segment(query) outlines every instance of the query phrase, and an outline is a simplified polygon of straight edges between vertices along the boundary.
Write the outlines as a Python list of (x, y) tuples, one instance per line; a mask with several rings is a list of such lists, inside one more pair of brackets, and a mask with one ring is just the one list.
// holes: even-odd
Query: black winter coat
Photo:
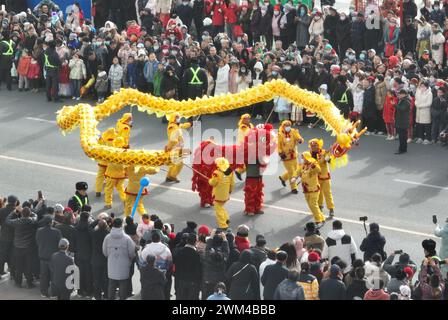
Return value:
[(48, 226), (37, 229), (36, 238), (36, 242), (38, 247), (38, 251), (39, 259), (49, 261), (54, 253), (58, 251), (59, 242), (62, 237), (61, 233), (58, 229)]
[(262, 34), (260, 29), (261, 23), (261, 10), (258, 8), (252, 12), (252, 16), (251, 23), (250, 25), (252, 34), (253, 34), (254, 42), (258, 42), (259, 40), (259, 38)]
[(325, 279), (320, 283), (319, 292), (319, 296), (320, 300), (345, 300), (346, 298), (346, 287), (344, 283), (340, 280), (335, 278), (327, 278), (329, 279)]
[(396, 105), (395, 120), (395, 127), (399, 129), (408, 129), (410, 122), (410, 101), (408, 97), (404, 97), (406, 98), (399, 100), (398, 104)]
[(297, 15), (295, 10), (292, 10), (286, 14), (286, 19), (287, 21), (285, 27), (287, 42), (288, 46), (293, 43), (296, 39), (296, 31), (295, 18)]
[(252, 264), (257, 268), (257, 272), (258, 271), (261, 264), (262, 263), (267, 259), (267, 254), (265, 249), (262, 249), (257, 247), (253, 247), (250, 249), (252, 253)]
[(348, 300), (352, 300), (356, 297), (361, 297), (359, 298), (363, 299), (365, 294), (368, 290), (366, 286), (366, 282), (367, 281), (363, 280), (354, 279), (352, 283), (347, 287), (347, 291), (346, 298)]
[(72, 257), (68, 256), (65, 251), (59, 251), (55, 253), (51, 256), (50, 264), (51, 278), (52, 284), (58, 288), (66, 288), (66, 281), (69, 275), (66, 272), (68, 266), (74, 265), (74, 261)]
[(14, 240), (13, 240), (15, 248), (33, 248), (36, 244), (35, 240), (37, 228), (37, 218), (34, 214), (29, 217), (25, 218), (17, 216), (15, 213), (11, 213), (7, 218), (5, 223), (13, 227), (14, 229)]
[(343, 21), (339, 19), (336, 25), (336, 37), (340, 50), (340, 54), (341, 56), (345, 56), (345, 52), (347, 49), (352, 47), (352, 40), (351, 36), (352, 24), (348, 17)]
[(190, 29), (190, 28), (194, 14), (194, 12), (193, 8), (189, 5), (184, 6), (186, 5), (181, 4), (176, 7), (176, 11), (178, 16), (184, 24), (185, 25)]
[(412, 24), (410, 25), (404, 25), (400, 33), (401, 48), (402, 48), (404, 53), (407, 54), (408, 52), (412, 52), (416, 49), (417, 39), (417, 30)]
[[(351, 33), (352, 43), (354, 44), (359, 43), (363, 43), (364, 41), (364, 37), (366, 30), (365, 22), (361, 21), (354, 21), (352, 25), (352, 29)], [(357, 54), (359, 54), (358, 51)]]
[(202, 269), (201, 260), (200, 256), (198, 252), (192, 248), (185, 246), (177, 251), (173, 257), (173, 262), (175, 265), (175, 275), (176, 279), (186, 281), (192, 282), (200, 284), (202, 279)]
[(261, 282), (264, 287), (264, 300), (273, 300), (275, 291), (277, 287), (283, 280), (287, 278), (288, 274), (288, 269), (282, 264), (278, 262), (274, 264), (266, 267), (261, 278)]
[(324, 23), (324, 37), (329, 40), (330, 44), (332, 45), (335, 50), (337, 50), (336, 42), (337, 43), (336, 27), (339, 17), (338, 15), (334, 16), (329, 15), (325, 18)]
[(375, 101), (375, 89), (373, 85), (364, 91), (363, 109), (362, 114), (363, 118), (372, 119), (376, 119), (377, 117), (377, 111)]
[(166, 278), (164, 272), (154, 267), (147, 266), (140, 269), (141, 295), (141, 300), (165, 300), (165, 290)]
[(204, 259), (203, 260), (203, 282), (215, 283), (220, 282), (225, 282), (226, 277), (227, 261), (224, 253), (219, 250), (212, 249), (210, 250), (206, 250)]
[(92, 266), (107, 266), (107, 259), (104, 255), (103, 252), (102, 247), (104, 240), (104, 239), (109, 233), (109, 231), (97, 228), (92, 229), (90, 232), (91, 246), (92, 250), (91, 259)]
[(0, 209), (0, 242), (12, 242), (14, 239), (14, 228), (10, 225), (8, 225), (5, 223), (8, 216), (15, 210), (15, 206), (13, 205), (7, 204), (5, 207)]
[(75, 228), (76, 246), (75, 253), (76, 251), (75, 258), (76, 260), (80, 259), (81, 260), (86, 260), (90, 261), (92, 254), (92, 244), (90, 235), (90, 231), (88, 222), (79, 222)]
[(75, 252), (77, 246), (76, 245), (76, 232), (75, 227), (69, 224), (62, 223), (55, 226), (55, 227), (60, 230), (61, 233), (63, 238), (66, 238), (69, 242), (69, 252)]
[(364, 252), (364, 261), (370, 260), (371, 256), (376, 253), (378, 253), (382, 256), (383, 260), (387, 257), (384, 251), (384, 247), (386, 243), (386, 241), (384, 237), (378, 232), (372, 232), (365, 238), (364, 238), (360, 246), (360, 250)]
[(229, 269), (226, 274), (226, 277), (229, 290), (229, 297), (233, 300), (260, 300), (260, 289), (259, 276), (257, 271), (255, 267), (251, 263), (251, 255), (250, 251), (246, 250), (241, 253), (239, 261), (234, 263)]

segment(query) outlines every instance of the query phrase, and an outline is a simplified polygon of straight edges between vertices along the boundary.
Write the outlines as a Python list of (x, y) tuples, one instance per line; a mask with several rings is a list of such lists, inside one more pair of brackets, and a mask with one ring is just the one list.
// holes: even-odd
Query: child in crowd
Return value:
[(59, 74), (59, 96), (62, 97), (71, 97), (72, 95), (72, 90), (70, 80), (70, 70), (69, 65), (67, 60), (64, 60), (60, 69)]
[(28, 91), (29, 89), (29, 81), (27, 76), (31, 62), (31, 56), (28, 51), (28, 50), (24, 49), (21, 56), (19, 60), (17, 71), (19, 79), (19, 81), (18, 85), (19, 91), (24, 91), (22, 90)]
[(384, 104), (383, 113), (383, 119), (385, 123), (386, 126), (387, 136), (386, 140), (392, 140), (396, 139), (395, 132), (395, 106), (397, 105), (398, 101), (397, 97), (395, 95), (393, 90), (391, 89), (390, 88), (387, 92)]
[(36, 59), (32, 58), (31, 59), (30, 64), (28, 70), (27, 77), (29, 81), (31, 89), (31, 92), (36, 93), (38, 92), (40, 77), (41, 72), (41, 68), (39, 64)]
[(109, 74), (109, 78), (111, 86), (111, 92), (116, 92), (120, 90), (122, 86), (123, 74), (123, 69), (122, 67), (119, 63), (119, 61), (118, 57), (114, 57), (112, 62), (113, 62), (112, 66), (110, 67)]
[(108, 87), (108, 80), (107, 73), (104, 71), (100, 71), (98, 74), (98, 78), (96, 81), (95, 85), (95, 89), (97, 92), (98, 99), (98, 103), (102, 103), (105, 99), (107, 93)]
[(131, 88), (136, 88), (136, 66), (134, 62), (134, 58), (133, 56), (129, 56), (127, 60), (128, 60), (126, 66), (126, 77), (125, 75), (126, 82), (126, 87)]

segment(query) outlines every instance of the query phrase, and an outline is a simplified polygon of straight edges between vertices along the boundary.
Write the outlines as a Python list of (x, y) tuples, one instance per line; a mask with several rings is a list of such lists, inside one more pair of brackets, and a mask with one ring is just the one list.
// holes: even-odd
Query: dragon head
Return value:
[(245, 158), (244, 156), (245, 163), (252, 164), (259, 163), (262, 165), (267, 165), (269, 161), (269, 157), (275, 152), (277, 145), (277, 136), (272, 125), (270, 124), (258, 124), (255, 128), (251, 129), (248, 135), (246, 136), (243, 145)]

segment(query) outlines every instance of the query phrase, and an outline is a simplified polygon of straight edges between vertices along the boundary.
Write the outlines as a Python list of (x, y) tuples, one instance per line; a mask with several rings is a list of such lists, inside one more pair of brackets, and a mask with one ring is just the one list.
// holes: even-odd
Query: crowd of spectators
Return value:
[[(436, 225), (434, 233), (443, 240), (439, 251), (433, 238), (422, 241), (424, 260), (417, 265), (405, 251), (397, 250), (386, 253), (386, 239), (380, 232), (380, 225), (370, 223), (370, 232), (358, 247), (354, 238), (345, 232), (341, 220), (332, 221), (332, 230), (324, 237), (313, 222), (306, 223), (306, 233), (278, 246), (269, 244), (263, 234), (257, 234), (253, 243), (253, 234), (248, 226), (240, 225), (233, 233), (230, 229), (225, 232), (189, 221), (185, 228), (176, 233), (174, 225), (163, 221), (156, 215), (143, 215), (140, 223), (136, 223), (131, 217), (121, 218), (113, 214), (101, 213), (95, 219), (90, 212), (92, 207), (85, 205), (80, 213), (60, 204), (47, 207), (45, 199), (29, 200), (21, 204), (14, 195), (0, 201), (0, 272), (2, 277), (8, 275), (17, 287), (22, 287), (25, 277), (27, 288), (34, 288), (38, 281), (42, 297), (66, 300), (76, 295), (85, 299), (116, 299), (116, 294), (122, 300), (138, 296), (145, 300), (196, 300), (200, 299), (221, 300), (389, 300), (447, 300), (448, 222), (443, 226)], [(132, 280), (135, 268), (139, 268), (141, 285), (139, 295), (134, 296)]]
[[(184, 99), (238, 92), (278, 78), (323, 95), (335, 104), (347, 118), (360, 121), (369, 128), (367, 134), (385, 134), (386, 141), (397, 139), (400, 132), (406, 141), (427, 144), (445, 142), (447, 129), (447, 41), (446, 3), (426, 1), (420, 10), (412, 0), (404, 0), (402, 10), (398, 9), (396, 1), (367, 0), (356, 12), (353, 4), (348, 13), (329, 6), (315, 7), (311, 1), (261, 1), (211, 0), (177, 1), (165, 0), (111, 1), (110, 5), (98, 0), (94, 2), (93, 17), (89, 20), (77, 2), (66, 13), (51, 0), (43, 0), (34, 8), (28, 9), (23, 1), (7, 1), (6, 11), (0, 12), (2, 40), (0, 44), (0, 80), (11, 90), (11, 77), (18, 82), (18, 89), (37, 91), (46, 84), (47, 98), (58, 102), (60, 97), (95, 99), (101, 102), (110, 94), (125, 86), (166, 98)], [(274, 108), (270, 122), (288, 119), (299, 125), (305, 123), (315, 124), (316, 116), (278, 96), (272, 100), (248, 107), (238, 113), (249, 111), (256, 118), (265, 120)]]

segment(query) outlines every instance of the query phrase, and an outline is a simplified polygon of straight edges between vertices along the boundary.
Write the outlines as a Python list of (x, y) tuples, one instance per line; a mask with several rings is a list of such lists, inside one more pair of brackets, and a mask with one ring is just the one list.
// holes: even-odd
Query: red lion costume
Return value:
[(245, 165), (248, 169), (249, 174), (247, 175), (244, 189), (245, 195), (245, 214), (251, 215), (264, 213), (261, 211), (263, 200), (263, 188), (262, 173), (268, 164), (270, 155), (276, 150), (276, 137), (271, 124), (261, 125), (251, 129), (241, 145), (218, 145), (212, 140), (203, 141), (194, 153), (193, 164), (192, 190), (198, 192), (201, 200), (200, 204), (202, 208), (207, 204), (213, 205), (212, 187), (209, 185), (208, 180), (216, 168), (214, 161), (216, 158), (225, 157), (229, 162), (233, 171), (239, 166)]

